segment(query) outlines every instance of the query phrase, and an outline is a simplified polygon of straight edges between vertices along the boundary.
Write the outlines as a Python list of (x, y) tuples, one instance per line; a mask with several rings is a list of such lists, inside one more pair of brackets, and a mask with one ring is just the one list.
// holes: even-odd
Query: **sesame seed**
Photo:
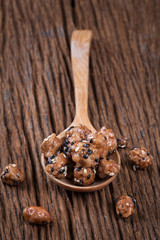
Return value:
[(17, 177), (20, 178), (20, 176), (17, 172)]
[(66, 158), (66, 156), (67, 155), (63, 154), (64, 158)]
[(68, 147), (64, 147), (64, 151), (66, 152), (70, 152), (70, 148)]
[(83, 140), (81, 141), (87, 143), (87, 140)]
[(145, 157), (142, 157), (143, 160), (145, 160)]
[(75, 178), (74, 177), (74, 181), (79, 183), (81, 181), (79, 180)]
[(93, 139), (89, 139), (91, 140), (88, 142), (93, 143)]
[(65, 171), (64, 176), (68, 175), (67, 174), (67, 166), (65, 166)]
[(136, 207), (136, 199), (132, 198), (132, 201)]
[(120, 212), (119, 211), (119, 216), (122, 217), (122, 213)]
[(77, 171), (81, 170), (83, 168), (81, 167), (77, 167), (76, 170)]
[(91, 155), (92, 154), (92, 150), (88, 149), (87, 152), (88, 155)]
[(71, 145), (74, 145), (74, 142), (71, 142)]
[(127, 146), (125, 145), (121, 145), (121, 148), (125, 148)]
[(50, 160), (54, 158), (55, 156), (56, 155), (51, 155), (53, 156), (48, 157), (48, 160)]
[(16, 164), (11, 164), (12, 167), (16, 167)]
[(98, 159), (96, 157), (95, 162), (98, 162)]
[(109, 176), (114, 176), (116, 174), (114, 173), (109, 173)]
[(87, 177), (87, 179), (90, 179), (91, 175), (89, 174)]
[(133, 165), (133, 170), (136, 171), (136, 167), (137, 166)]
[(87, 159), (89, 157), (87, 155), (83, 155), (83, 158)]
[(81, 180), (79, 181), (81, 185), (83, 185), (83, 181)]
[(5, 169), (4, 173), (8, 173), (8, 169)]
[(63, 144), (66, 148), (68, 145), (68, 143), (64, 142)]
[(60, 174), (65, 172), (63, 171), (66, 169), (62, 168), (58, 171)]
[(45, 165), (46, 166), (52, 163), (54, 161), (51, 160), (49, 161), (47, 161)]
[(87, 147), (86, 148), (90, 147), (90, 144), (84, 144), (83, 147)]
[(51, 138), (53, 134), (49, 135), (46, 139), (45, 137), (44, 141), (50, 140), (48, 139)]
[(84, 169), (84, 173), (87, 173), (87, 171), (88, 170)]
[(79, 145), (75, 150), (76, 153), (79, 149)]
[(51, 170), (51, 172), (54, 172), (54, 167), (52, 167)]

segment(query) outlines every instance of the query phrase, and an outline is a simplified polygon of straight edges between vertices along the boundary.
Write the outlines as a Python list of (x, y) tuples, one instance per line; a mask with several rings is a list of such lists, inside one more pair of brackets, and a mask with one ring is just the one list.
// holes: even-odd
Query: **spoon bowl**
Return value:
[[(88, 30), (77, 30), (73, 32), (71, 40), (71, 54), (72, 66), (74, 81), (75, 100), (76, 106), (76, 113), (75, 118), (71, 125), (57, 136), (57, 137), (61, 139), (65, 137), (65, 132), (72, 126), (76, 126), (80, 124), (84, 125), (93, 132), (96, 132), (95, 128), (92, 125), (89, 119), (88, 114), (88, 86), (89, 64), (89, 54), (92, 36), (92, 31)], [(59, 179), (48, 173), (45, 169), (45, 165), (46, 161), (43, 152), (41, 158), (42, 167), (49, 178), (57, 184), (62, 187), (68, 190), (80, 192), (91, 192), (96, 191), (101, 189), (110, 183), (116, 178), (117, 174), (107, 179), (102, 180), (96, 179), (92, 185), (86, 186), (79, 186), (75, 185), (72, 181), (66, 178)], [(112, 154), (112, 159), (120, 165), (121, 161), (118, 151)]]

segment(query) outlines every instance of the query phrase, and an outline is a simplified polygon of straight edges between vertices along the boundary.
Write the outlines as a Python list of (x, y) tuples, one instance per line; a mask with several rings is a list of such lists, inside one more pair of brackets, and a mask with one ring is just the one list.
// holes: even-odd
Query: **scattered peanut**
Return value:
[(37, 206), (32, 206), (30, 207), (26, 207), (23, 211), (23, 215), (26, 220), (31, 223), (37, 224), (41, 224), (39, 225), (50, 223), (52, 220), (51, 216), (47, 210), (41, 207)]
[(131, 163), (133, 166), (133, 170), (137, 171), (135, 170), (140, 169), (144, 169), (151, 165), (153, 158), (147, 151), (148, 150), (144, 147), (140, 147), (142, 148), (134, 148), (134, 149), (130, 151), (129, 155), (129, 159)]
[(123, 138), (118, 138), (117, 140), (117, 144), (118, 148), (126, 148), (128, 143), (128, 138), (122, 137)]
[(134, 212), (136, 201), (133, 197), (125, 195), (121, 196), (117, 201), (116, 205), (116, 209), (117, 215), (118, 215), (123, 218), (127, 218), (128, 217)]
[(114, 161), (110, 159), (110, 161), (108, 158), (108, 160), (105, 158), (101, 160), (99, 166), (98, 165), (97, 175), (100, 176), (98, 177), (102, 179), (108, 176), (109, 177), (113, 176), (118, 173), (120, 169), (120, 165), (115, 162)]
[(18, 184), (23, 182), (25, 178), (23, 173), (21, 173), (20, 169), (15, 165), (17, 164), (9, 164), (8, 167), (7, 165), (1, 175), (1, 178), (3, 182), (8, 184), (12, 186), (13, 184), (14, 186), (18, 185)]

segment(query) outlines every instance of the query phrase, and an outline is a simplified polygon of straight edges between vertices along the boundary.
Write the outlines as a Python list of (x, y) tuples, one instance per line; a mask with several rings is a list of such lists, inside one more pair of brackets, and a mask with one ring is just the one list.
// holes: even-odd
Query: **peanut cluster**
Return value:
[(81, 126), (70, 127), (66, 132), (65, 138), (63, 142), (57, 137), (53, 134), (44, 140), (41, 146), (41, 149), (46, 159), (46, 171), (50, 174), (58, 178), (62, 178), (66, 177), (73, 180), (75, 184), (85, 186), (92, 184), (95, 180), (96, 176), (102, 179), (113, 176), (118, 173), (120, 168), (119, 164), (108, 158), (112, 153), (116, 151), (117, 147), (117, 141), (114, 134), (112, 130), (107, 128), (103, 127), (95, 133), (91, 132), (85, 125), (79, 125)]

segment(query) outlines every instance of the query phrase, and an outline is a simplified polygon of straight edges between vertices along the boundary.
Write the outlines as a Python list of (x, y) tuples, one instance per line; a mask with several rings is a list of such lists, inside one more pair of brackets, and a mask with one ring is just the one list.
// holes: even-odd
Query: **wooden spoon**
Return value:
[[(88, 115), (88, 86), (89, 64), (89, 54), (91, 42), (92, 35), (92, 31), (88, 30), (77, 30), (73, 32), (71, 40), (71, 53), (72, 67), (74, 79), (75, 100), (76, 106), (76, 114), (74, 120), (68, 128), (62, 132), (56, 137), (63, 138), (65, 135), (65, 131), (72, 126), (76, 126), (82, 124), (88, 127), (92, 132), (96, 131), (90, 122)], [(72, 191), (83, 192), (90, 192), (98, 190), (104, 187), (115, 179), (116, 175), (106, 180), (96, 180), (93, 185), (85, 186), (79, 186), (75, 185), (72, 181), (67, 179), (68, 178), (59, 179), (49, 174), (45, 169), (45, 161), (44, 154), (42, 154), (41, 159), (42, 165), (44, 170), (49, 177), (56, 183), (62, 187)], [(119, 154), (117, 150), (112, 156), (113, 160), (120, 164), (121, 162)]]

